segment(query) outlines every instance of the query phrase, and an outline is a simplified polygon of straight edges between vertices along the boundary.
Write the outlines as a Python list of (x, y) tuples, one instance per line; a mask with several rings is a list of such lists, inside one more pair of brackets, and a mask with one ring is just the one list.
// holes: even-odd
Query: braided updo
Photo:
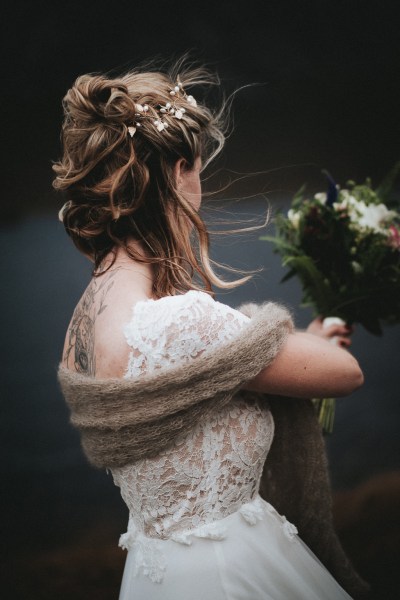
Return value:
[[(64, 206), (62, 217), (66, 230), (79, 250), (93, 258), (95, 265), (94, 274), (100, 274), (102, 261), (109, 253), (119, 247), (123, 247), (133, 259), (153, 263), (155, 269), (154, 296), (159, 297), (195, 288), (192, 279), (195, 272), (201, 277), (207, 290), (211, 291), (211, 282), (220, 287), (232, 287), (246, 281), (248, 277), (235, 282), (224, 282), (213, 272), (208, 254), (209, 239), (206, 228), (200, 216), (176, 189), (173, 172), (174, 164), (183, 157), (191, 169), (197, 157), (202, 157), (203, 169), (221, 150), (225, 142), (226, 112), (223, 106), (216, 112), (201, 104), (191, 103), (180, 97), (179, 104), (185, 108), (184, 117), (180, 119), (168, 114), (162, 116), (168, 126), (160, 132), (154, 123), (160, 116), (160, 108), (171, 101), (171, 92), (179, 76), (183, 89), (214, 84), (218, 82), (217, 78), (204, 68), (185, 68), (180, 61), (167, 72), (135, 70), (116, 78), (109, 78), (105, 75), (89, 74), (78, 77), (63, 99), (64, 119), (62, 130), (63, 157), (52, 166), (56, 174), (53, 187), (66, 193), (68, 202)], [(129, 130), (137, 118), (137, 104), (146, 105), (148, 111), (132, 137)], [(143, 242), (147, 250), (146, 259), (131, 249), (128, 242), (133, 239)], [(188, 236), (187, 218), (191, 222), (199, 243), (197, 252)]]

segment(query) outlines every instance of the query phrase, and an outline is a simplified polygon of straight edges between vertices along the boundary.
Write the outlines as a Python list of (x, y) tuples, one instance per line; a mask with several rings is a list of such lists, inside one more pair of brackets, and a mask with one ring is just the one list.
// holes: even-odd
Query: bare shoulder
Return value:
[(134, 302), (147, 297), (138, 284), (133, 286), (131, 278), (127, 278), (123, 269), (117, 267), (100, 276), (92, 278), (76, 307), (67, 330), (62, 357), (62, 364), (67, 368), (91, 377), (120, 377), (124, 374), (129, 355), (129, 348), (123, 334), (123, 325), (129, 320)]

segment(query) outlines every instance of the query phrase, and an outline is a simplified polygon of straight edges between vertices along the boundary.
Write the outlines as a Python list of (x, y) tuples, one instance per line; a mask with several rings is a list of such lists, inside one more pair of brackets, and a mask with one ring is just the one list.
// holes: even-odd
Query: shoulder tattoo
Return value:
[(67, 347), (63, 358), (66, 363), (73, 357), (75, 371), (90, 376), (95, 376), (96, 370), (96, 364), (94, 351), (95, 333), (95, 324), (97, 316), (104, 312), (107, 308), (106, 299), (108, 293), (114, 284), (113, 278), (119, 269), (118, 267), (111, 273), (105, 275), (100, 278), (93, 278), (83, 295), (75, 310), (67, 333), (68, 339)]

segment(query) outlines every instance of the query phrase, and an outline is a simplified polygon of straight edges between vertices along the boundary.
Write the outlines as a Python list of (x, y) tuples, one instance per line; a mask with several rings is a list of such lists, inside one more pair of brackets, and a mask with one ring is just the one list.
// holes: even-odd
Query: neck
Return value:
[(141, 258), (145, 259), (150, 256), (149, 252), (145, 249), (143, 243), (131, 239), (128, 243), (128, 248), (138, 259), (132, 258), (128, 253), (126, 249), (121, 247), (116, 248), (107, 255), (102, 262), (99, 268), (100, 271), (109, 270), (123, 270), (126, 276), (128, 271), (135, 279), (139, 279), (138, 284), (142, 290), (148, 297), (152, 297), (152, 291), (154, 279), (154, 272), (153, 265), (145, 262), (141, 262)]

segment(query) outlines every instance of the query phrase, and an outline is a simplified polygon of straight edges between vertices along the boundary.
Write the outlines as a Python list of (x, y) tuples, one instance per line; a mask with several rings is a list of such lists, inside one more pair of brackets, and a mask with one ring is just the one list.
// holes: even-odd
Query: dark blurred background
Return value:
[[(234, 219), (262, 219), (268, 199), (273, 209), (287, 209), (292, 194), (306, 181), (311, 192), (322, 191), (326, 185), (320, 171), (326, 167), (343, 187), (349, 178), (363, 181), (369, 175), (376, 185), (400, 156), (398, 2), (322, 0), (245, 2), (76, 2), (12, 2), (3, 7), (2, 32), (2, 180), (0, 269), (3, 277), (1, 340), (2, 379), (1, 392), (2, 565), (4, 598), (18, 599), (117, 599), (125, 554), (117, 547), (118, 535), (125, 531), (128, 514), (110, 476), (88, 467), (81, 452), (77, 435), (68, 424), (68, 412), (57, 388), (56, 371), (65, 331), (74, 307), (90, 277), (90, 265), (74, 250), (56, 217), (63, 200), (51, 190), (51, 164), (60, 154), (61, 99), (77, 75), (87, 72), (128, 69), (153, 56), (168, 59), (191, 49), (193, 57), (219, 71), (226, 92), (251, 83), (263, 84), (241, 90), (234, 101), (234, 130), (208, 188), (237, 177), (234, 173), (253, 173), (227, 190), (224, 199), (206, 201), (202, 213), (213, 230), (224, 215)], [(399, 591), (400, 503), (399, 403), (398, 399), (399, 327), (391, 327), (379, 339), (357, 329), (352, 349), (366, 373), (366, 385), (350, 398), (338, 400), (335, 431), (327, 440), (337, 530), (356, 567), (373, 585), (374, 598), (397, 599)], [(213, 255), (218, 261), (244, 268), (265, 267), (249, 284), (229, 293), (219, 293), (216, 298), (235, 307), (244, 300), (282, 300), (293, 307), (299, 328), (307, 325), (312, 313), (300, 307), (301, 293), (296, 281), (280, 285), (283, 271), (269, 244), (258, 240), (258, 234), (213, 238)]]

